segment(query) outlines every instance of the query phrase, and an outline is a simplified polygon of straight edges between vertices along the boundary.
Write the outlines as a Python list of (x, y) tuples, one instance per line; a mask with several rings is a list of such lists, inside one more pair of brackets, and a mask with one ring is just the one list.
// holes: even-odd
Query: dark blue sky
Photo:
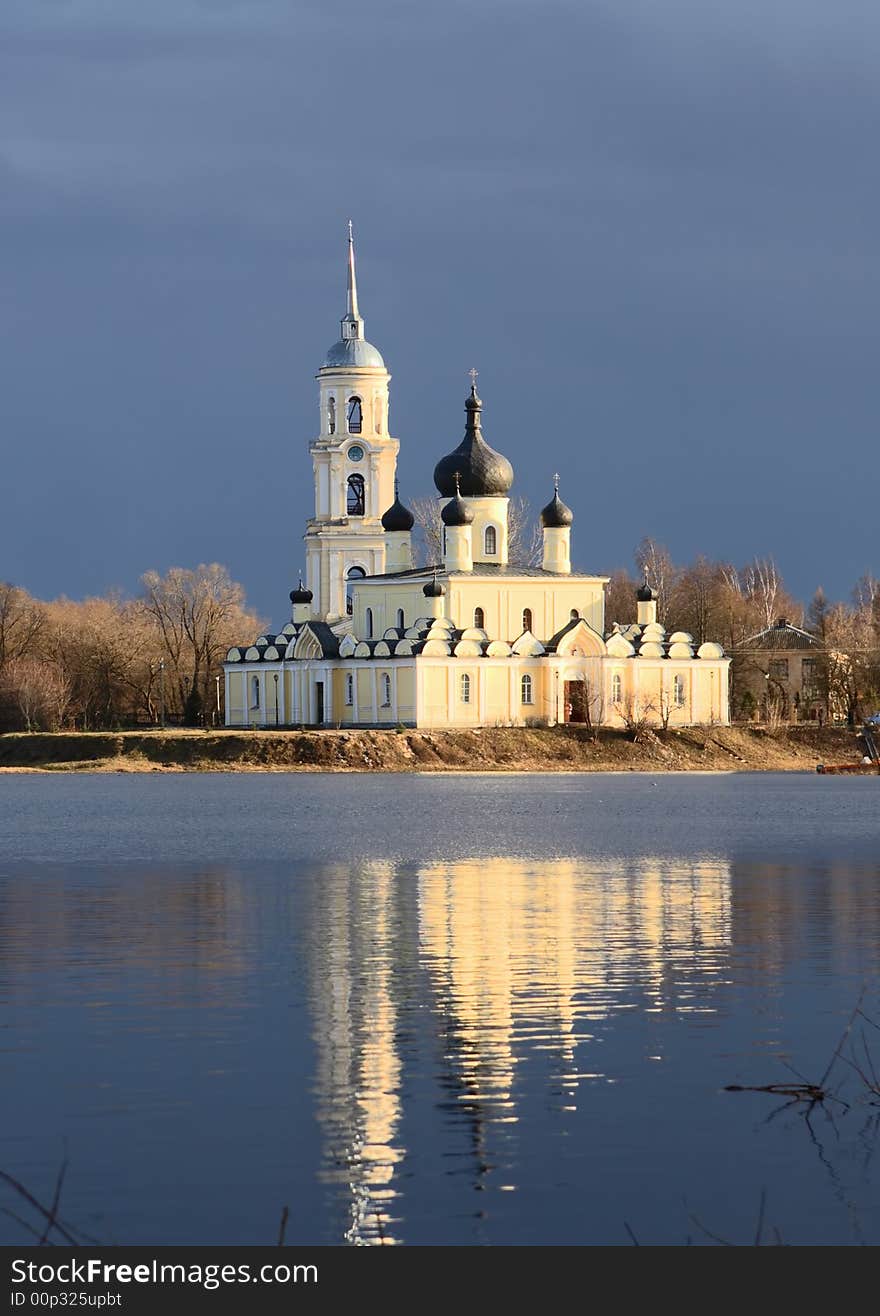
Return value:
[(308, 443), (318, 423), (314, 374), (343, 314), (345, 220), (354, 216), (365, 327), (392, 370), (392, 417), (404, 496), (432, 492), (432, 466), (461, 439), (468, 367), (479, 368), (486, 437), (515, 463), (518, 491), (545, 502), (555, 468), (575, 514), (575, 560), (589, 570), (626, 565), (643, 534), (666, 541), (675, 557), (774, 555), (794, 592), (843, 595), (865, 569), (877, 571), (876, 492), (880, 77), (880, 11), (874, 0), (604, 0), (474, 0), (424, 4), (394, 0), (5, 0), (0, 11), (0, 310), (2, 474), (0, 574), (44, 596), (134, 588), (143, 569), (225, 562), (258, 608), (279, 623), (302, 556), (301, 532), (312, 503)]

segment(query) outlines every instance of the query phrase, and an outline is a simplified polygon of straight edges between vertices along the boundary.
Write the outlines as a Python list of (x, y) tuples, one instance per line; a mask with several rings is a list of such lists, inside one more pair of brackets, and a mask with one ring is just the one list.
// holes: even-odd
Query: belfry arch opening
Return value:
[(348, 477), (347, 484), (347, 512), (349, 516), (363, 516), (365, 512), (365, 484), (363, 476), (359, 474), (353, 474)]
[(363, 425), (363, 411), (361, 398), (357, 396), (353, 396), (349, 399), (347, 413), (347, 422), (348, 432), (352, 434), (361, 434)]
[(365, 578), (366, 573), (364, 569), (358, 566), (351, 566), (346, 573), (346, 611), (347, 615), (351, 616), (353, 612), (353, 597), (354, 591), (353, 582)]

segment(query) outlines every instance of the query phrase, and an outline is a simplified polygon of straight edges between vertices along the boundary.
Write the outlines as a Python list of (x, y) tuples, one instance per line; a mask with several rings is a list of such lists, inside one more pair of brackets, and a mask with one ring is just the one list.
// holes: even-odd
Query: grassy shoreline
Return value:
[(450, 731), (382, 730), (224, 731), (166, 731), (103, 733), (8, 733), (0, 736), (0, 772), (179, 772), (183, 771), (340, 772), (505, 772), (600, 771), (693, 772), (814, 771), (817, 764), (858, 762), (856, 739), (851, 730), (805, 725), (775, 729), (756, 727), (700, 727), (649, 733), (641, 743), (633, 744), (621, 731), (601, 730), (592, 737), (581, 727), (529, 728), (488, 728)]

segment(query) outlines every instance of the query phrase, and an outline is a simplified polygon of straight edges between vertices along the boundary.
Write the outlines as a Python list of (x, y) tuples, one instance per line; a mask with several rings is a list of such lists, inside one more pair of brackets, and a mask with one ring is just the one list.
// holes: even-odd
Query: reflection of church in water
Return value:
[(310, 444), (315, 507), (305, 532), (306, 580), (291, 592), (292, 617), (277, 630), (229, 649), (226, 664), (226, 723), (230, 726), (302, 725), (464, 727), (581, 721), (620, 726), (634, 715), (673, 726), (728, 721), (728, 660), (716, 642), (695, 643), (691, 634), (659, 624), (655, 595), (647, 580), (632, 600), (632, 616), (605, 618), (606, 577), (573, 570), (571, 552), (573, 513), (560, 496), (558, 481), (541, 515), (541, 565), (523, 565), (513, 561), (508, 510), (514, 468), (482, 435), (482, 402), (474, 384), (465, 403), (465, 437), (435, 465), (439, 545), (426, 566), (415, 566), (411, 539), (415, 518), (398, 497), (397, 460), (400, 443), (389, 431), (389, 374), (380, 351), (366, 339), (357, 294), (353, 241), (348, 239), (348, 300), (339, 339), (327, 352), (318, 373), (319, 431)]
[(724, 971), (730, 940), (730, 868), (723, 862), (684, 863), (644, 859), (629, 864), (564, 861), (529, 863), (506, 858), (440, 865), (374, 863), (325, 869), (311, 914), (310, 944), (323, 949), (310, 977), (316, 1049), (316, 1109), (324, 1135), (324, 1178), (335, 1189), (343, 1234), (350, 1243), (391, 1242), (404, 1209), (408, 1067), (439, 1074), (446, 1118), (458, 1122), (475, 1185), (491, 1175), (500, 1140), (516, 1139), (519, 1101), (517, 1069), (526, 1060), (544, 1065), (561, 1111), (575, 1110), (581, 1084), (606, 1081), (594, 1037), (617, 1012), (638, 1005), (651, 1012), (706, 1013)]

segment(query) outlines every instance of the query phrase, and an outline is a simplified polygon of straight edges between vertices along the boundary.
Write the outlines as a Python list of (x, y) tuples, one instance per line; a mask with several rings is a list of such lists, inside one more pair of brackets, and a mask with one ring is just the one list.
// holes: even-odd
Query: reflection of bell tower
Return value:
[(318, 374), (320, 397), (320, 435), (311, 443), (315, 488), (315, 516), (308, 521), (306, 536), (307, 583), (314, 596), (313, 615), (336, 623), (347, 616), (346, 581), (350, 578), (381, 573), (385, 570), (385, 536), (380, 516), (393, 502), (398, 441), (388, 435), (388, 387), (390, 376), (379, 351), (364, 338), (364, 322), (358, 307), (353, 239), (349, 222), (347, 311), (341, 322), (341, 339), (329, 350)]

